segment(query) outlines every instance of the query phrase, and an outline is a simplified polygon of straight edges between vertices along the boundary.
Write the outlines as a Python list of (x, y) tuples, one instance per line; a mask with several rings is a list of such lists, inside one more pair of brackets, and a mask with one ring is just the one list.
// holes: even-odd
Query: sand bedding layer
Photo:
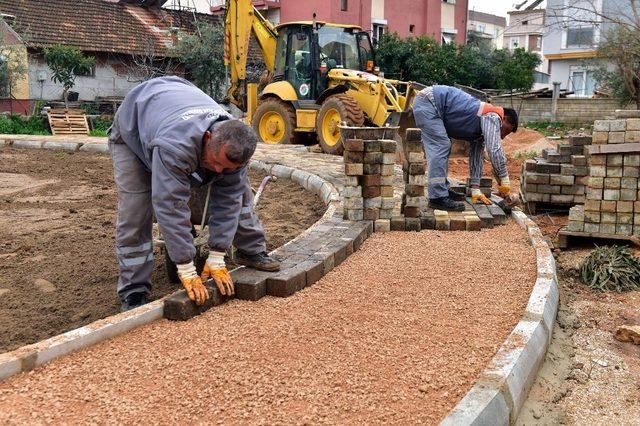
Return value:
[(435, 232), (374, 234), (362, 248), (317, 284), (287, 299), (267, 297), (257, 302), (232, 301), (186, 323), (172, 323), (162, 320), (54, 362), (37, 370), (0, 383), (0, 424), (48, 421), (63, 423), (223, 423), (227, 424), (380, 423), (404, 424), (437, 423), (467, 391), (521, 317), (535, 279), (535, 255), (523, 231), (514, 222), (505, 226), (480, 232)]
[[(62, 333), (119, 312), (120, 304), (115, 292), (118, 270), (114, 249), (116, 200), (110, 156), (78, 152), (1, 148), (0, 153), (0, 272), (0, 353)], [(317, 221), (327, 209), (319, 198), (290, 180), (281, 179), (269, 184), (262, 197), (257, 210), (265, 228), (269, 251), (292, 239)], [(180, 286), (170, 283), (166, 276), (163, 254), (156, 250), (151, 298), (156, 299), (174, 291)], [(250, 175), (254, 188), (259, 185), (264, 174), (251, 171)]]

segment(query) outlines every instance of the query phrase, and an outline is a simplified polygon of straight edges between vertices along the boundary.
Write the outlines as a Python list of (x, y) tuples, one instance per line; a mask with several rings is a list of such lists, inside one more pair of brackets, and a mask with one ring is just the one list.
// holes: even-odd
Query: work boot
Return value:
[(236, 263), (258, 270), (271, 272), (280, 270), (280, 262), (268, 256), (266, 252), (263, 252), (255, 254), (248, 254), (238, 250), (236, 253)]
[(466, 198), (464, 194), (459, 193), (449, 189), (448, 192), (448, 197), (454, 201), (465, 201)]
[(133, 293), (126, 297), (121, 307), (121, 312), (125, 312), (134, 309), (143, 305), (147, 303), (146, 293)]
[(451, 211), (464, 211), (464, 203), (456, 201), (449, 197), (442, 197), (436, 198), (429, 199), (429, 207), (440, 210)]

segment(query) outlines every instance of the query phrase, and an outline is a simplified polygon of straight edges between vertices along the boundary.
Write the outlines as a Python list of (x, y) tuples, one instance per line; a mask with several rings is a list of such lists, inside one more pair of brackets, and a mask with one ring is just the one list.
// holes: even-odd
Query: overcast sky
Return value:
[[(482, 12), (490, 13), (495, 15), (502, 16), (506, 17), (508, 11), (514, 9), (513, 5), (519, 3), (524, 0), (469, 0), (469, 10), (474, 10)], [(546, 2), (543, 2), (539, 7), (543, 7)]]

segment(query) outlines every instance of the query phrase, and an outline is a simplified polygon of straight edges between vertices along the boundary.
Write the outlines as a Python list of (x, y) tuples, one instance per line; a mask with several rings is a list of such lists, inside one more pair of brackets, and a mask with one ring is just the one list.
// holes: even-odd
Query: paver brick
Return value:
[(420, 197), (425, 195), (425, 187), (421, 185), (413, 185), (407, 184), (405, 187), (405, 193), (410, 197)]
[(227, 297), (222, 295), (215, 285), (212, 280), (208, 280), (205, 285), (209, 293), (209, 299), (203, 305), (198, 306), (187, 296), (186, 291), (182, 290), (167, 298), (164, 302), (163, 314), (166, 319), (178, 321), (185, 321), (206, 311), (212, 307), (220, 305), (226, 301)]
[(287, 297), (292, 295), (297, 291), (305, 287), (306, 285), (306, 270), (296, 266), (279, 272), (277, 275), (268, 277), (266, 284), (267, 295), (278, 297)]
[(363, 175), (364, 171), (363, 170), (363, 164), (345, 164), (345, 174), (349, 176), (358, 176)]
[(383, 154), (380, 152), (365, 152), (363, 162), (366, 164), (381, 164), (383, 161)]
[(366, 187), (369, 186), (380, 186), (381, 184), (381, 176), (379, 175), (364, 175), (361, 179), (362, 185)]
[(364, 140), (360, 139), (346, 139), (343, 143), (344, 149), (350, 151), (364, 151)]
[(364, 175), (380, 175), (382, 170), (382, 166), (379, 164), (365, 164), (364, 163), (363, 168)]
[(267, 277), (273, 273), (266, 272), (244, 267), (232, 271), (231, 274), (234, 284), (235, 290), (235, 296), (237, 299), (254, 301), (258, 300), (266, 295), (266, 283)]
[(380, 197), (381, 195), (381, 191), (380, 186), (365, 186), (362, 190), (362, 195), (365, 199), (368, 198)]
[(380, 140), (365, 140), (364, 143), (364, 151), (367, 152), (380, 152), (381, 150), (381, 145)]
[(397, 149), (397, 145), (395, 141), (393, 140), (380, 140), (380, 148), (381, 152), (386, 153), (395, 153)]
[(421, 229), (421, 219), (419, 218), (405, 218), (405, 227), (406, 231), (414, 231), (419, 232)]
[(388, 219), (378, 219), (380, 220), (376, 220), (374, 226), (375, 232), (389, 232), (390, 230), (390, 220)]
[(390, 226), (390, 230), (393, 231), (405, 231), (406, 227), (405, 226), (405, 217), (403, 216), (395, 216), (391, 218)]
[(420, 207), (416, 206), (405, 206), (403, 213), (404, 213), (405, 217), (420, 217)]

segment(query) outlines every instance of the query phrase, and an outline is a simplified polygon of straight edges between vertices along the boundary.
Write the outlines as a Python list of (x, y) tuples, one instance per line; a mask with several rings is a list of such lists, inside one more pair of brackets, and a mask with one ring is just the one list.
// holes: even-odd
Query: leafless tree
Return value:
[(180, 62), (175, 58), (159, 52), (156, 43), (153, 39), (149, 38), (143, 41), (143, 50), (130, 56), (127, 61), (122, 61), (122, 65), (130, 82), (142, 82), (157, 77), (176, 74), (180, 67)]
[[(592, 27), (596, 30), (593, 42), (597, 44), (597, 56), (601, 63), (601, 68), (599, 74), (601, 83), (607, 86), (621, 98), (635, 103), (640, 110), (640, 0), (549, 0), (547, 7), (547, 26), (550, 31), (575, 27)], [(613, 64), (614, 70), (606, 69), (606, 63)]]

